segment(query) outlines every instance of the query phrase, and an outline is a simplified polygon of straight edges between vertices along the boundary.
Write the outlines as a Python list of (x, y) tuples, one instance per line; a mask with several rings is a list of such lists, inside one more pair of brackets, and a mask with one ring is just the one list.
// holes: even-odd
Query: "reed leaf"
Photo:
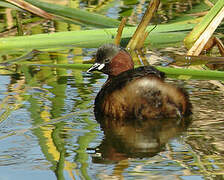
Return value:
[(5, 0), (8, 2), (28, 11), (38, 15), (44, 18), (49, 19), (53, 19), (54, 17), (50, 14), (49, 14), (41, 9), (30, 4), (22, 0), (18, 1), (19, 0)]
[[(18, 37), (14, 37), (0, 38), (0, 51), (11, 52), (20, 51), (24, 51), (36, 49), (46, 49), (59, 47), (64, 48), (64, 47), (71, 48), (74, 46), (84, 48), (94, 48), (106, 43), (113, 43), (117, 33), (117, 28), (109, 28), (107, 29), (84, 30), (65, 32), (60, 32), (49, 34), (42, 34), (26, 36)], [(157, 44), (169, 43), (173, 43), (178, 42), (183, 40), (189, 30), (193, 28), (195, 24), (187, 24), (173, 23), (175, 24), (158, 25), (149, 35), (144, 44), (147, 45), (150, 43), (154, 46)], [(137, 27), (125, 27), (122, 36), (122, 40), (121, 44), (125, 44), (132, 36), (136, 28)], [(146, 31), (150, 31), (155, 26), (148, 26)]]
[[(213, 80), (211, 79), (218, 80), (224, 80), (224, 72), (220, 71), (210, 70), (199, 70), (183, 68), (176, 68), (166, 67), (156, 66), (157, 69), (165, 73), (166, 75), (171, 76), (169, 75), (179, 76), (181, 75), (188, 76), (193, 79), (202, 79)], [(62, 68), (71, 69), (79, 69), (86, 70), (92, 65), (90, 64), (50, 64), (41, 64), (23, 63), (23, 65), (33, 66), (50, 67)]]
[(184, 42), (186, 47), (189, 48), (193, 45), (196, 40), (197, 40), (207, 27), (212, 21), (216, 16), (222, 9), (224, 6), (224, 0), (219, 0), (215, 5), (203, 18), (200, 23), (198, 23), (185, 39)]
[(0, 7), (10, 8), (18, 10), (23, 11), (22, 9), (14, 5), (7, 2), (1, 1), (0, 2)]
[(36, 0), (24, 0), (27, 2), (44, 10), (49, 13), (60, 16), (61, 17), (69, 18), (72, 20), (79, 22), (78, 24), (80, 24), (80, 22), (84, 25), (88, 26), (101, 27), (118, 27), (120, 23), (120, 21), (98, 14), (75, 8), (72, 8), (55, 4), (44, 2), (43, 2)]

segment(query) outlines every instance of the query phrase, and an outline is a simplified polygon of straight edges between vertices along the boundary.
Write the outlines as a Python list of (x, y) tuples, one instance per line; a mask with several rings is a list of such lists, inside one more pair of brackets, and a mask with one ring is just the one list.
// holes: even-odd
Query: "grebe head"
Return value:
[(111, 76), (116, 76), (122, 72), (129, 70), (134, 68), (134, 64), (132, 59), (129, 53), (124, 49), (120, 47), (113, 44), (106, 44), (104, 45), (103, 45), (97, 50), (95, 62), (89, 69), (87, 72), (96, 71), (100, 71)]

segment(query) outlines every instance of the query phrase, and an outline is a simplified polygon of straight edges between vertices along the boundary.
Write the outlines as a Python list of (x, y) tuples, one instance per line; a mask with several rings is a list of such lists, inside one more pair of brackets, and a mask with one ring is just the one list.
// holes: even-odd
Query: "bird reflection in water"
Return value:
[(104, 138), (101, 143), (98, 147), (94, 148), (94, 153), (92, 157), (94, 163), (111, 163), (118, 162), (125, 159), (132, 158), (137, 158), (152, 157), (156, 155), (160, 152), (164, 150), (167, 142), (172, 138), (178, 136), (181, 132), (185, 131), (191, 122), (191, 117), (183, 118), (178, 120), (174, 118), (166, 119), (150, 119), (138, 121), (134, 120), (122, 121), (123, 122), (114, 121), (107, 119), (102, 120), (98, 117), (97, 121), (101, 123), (101, 127), (104, 132)]

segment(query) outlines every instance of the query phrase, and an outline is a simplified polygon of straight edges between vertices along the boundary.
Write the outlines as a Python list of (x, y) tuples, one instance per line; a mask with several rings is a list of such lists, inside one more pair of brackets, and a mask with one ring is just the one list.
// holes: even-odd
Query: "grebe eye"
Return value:
[(110, 61), (109, 57), (108, 59), (105, 59), (105, 63), (109, 63)]

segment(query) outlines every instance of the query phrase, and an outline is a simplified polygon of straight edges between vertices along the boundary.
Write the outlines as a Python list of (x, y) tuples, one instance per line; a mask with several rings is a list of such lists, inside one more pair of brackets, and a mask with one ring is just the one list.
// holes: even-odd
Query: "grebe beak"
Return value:
[(91, 73), (90, 72), (98, 70), (99, 71), (103, 69), (105, 65), (105, 64), (98, 63), (94, 63), (87, 71), (87, 73)]

